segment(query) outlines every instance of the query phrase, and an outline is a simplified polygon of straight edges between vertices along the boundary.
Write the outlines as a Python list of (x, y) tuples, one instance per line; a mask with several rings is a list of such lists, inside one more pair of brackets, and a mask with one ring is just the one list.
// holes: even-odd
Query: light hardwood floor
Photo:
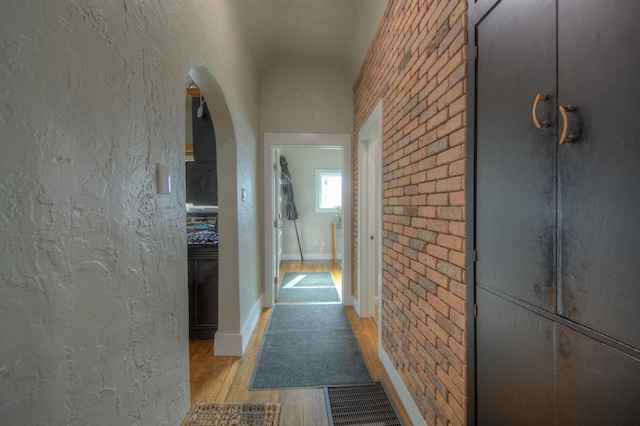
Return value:
[[(246, 350), (243, 358), (225, 357), (213, 357), (214, 340), (190, 340), (191, 406), (198, 402), (279, 402), (282, 406), (281, 425), (301, 426), (306, 425), (320, 426), (329, 424), (326, 409), (326, 405), (322, 388), (260, 391), (250, 391), (249, 386), (265, 330), (271, 313), (271, 309), (264, 309)], [(411, 424), (394, 388), (377, 356), (377, 325), (373, 318), (363, 319), (358, 317), (353, 308), (346, 306), (346, 311), (374, 379), (383, 380), (406, 425)], [(281, 276), (286, 272), (331, 272), (337, 286), (342, 286), (342, 275), (339, 266), (330, 261), (284, 261), (281, 268)]]

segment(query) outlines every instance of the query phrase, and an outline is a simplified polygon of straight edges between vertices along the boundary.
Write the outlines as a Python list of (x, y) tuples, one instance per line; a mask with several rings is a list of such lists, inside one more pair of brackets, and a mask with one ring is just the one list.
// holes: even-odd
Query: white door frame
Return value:
[(273, 196), (272, 205), (272, 216), (274, 219), (274, 225), (272, 228), (273, 257), (272, 255), (272, 274), (271, 281), (274, 291), (274, 299), (278, 298), (279, 269), (281, 261), (282, 248), (283, 216), (283, 210), (282, 205), (283, 201), (281, 187), (281, 167), (279, 162), (280, 156), (280, 149), (275, 147), (272, 151), (272, 157), (271, 164), (273, 165), (272, 172), (272, 192)]
[[(342, 209), (344, 240), (342, 270), (342, 303), (346, 306), (353, 306), (353, 298), (351, 294), (352, 224), (352, 210), (351, 205), (352, 191), (351, 134), (313, 134), (291, 133), (264, 133), (263, 170), (264, 194), (263, 212), (273, 212), (274, 191), (272, 183), (272, 177), (273, 167), (271, 162), (273, 149), (278, 146), (305, 147), (341, 147), (343, 155), (342, 181), (343, 185), (343, 205)], [(264, 279), (265, 277), (263, 307), (272, 307), (275, 302), (273, 283), (274, 272), (273, 267), (274, 248), (273, 235), (274, 220), (273, 213), (265, 213), (264, 218)]]
[[(382, 101), (380, 101), (358, 133), (358, 235), (358, 299), (355, 303), (356, 310), (361, 317), (371, 317), (375, 314), (376, 296), (382, 294), (382, 272), (381, 268), (382, 202), (381, 193), (382, 183)], [(382, 309), (378, 309), (378, 324), (381, 324)], [(377, 327), (379, 336), (381, 328)]]

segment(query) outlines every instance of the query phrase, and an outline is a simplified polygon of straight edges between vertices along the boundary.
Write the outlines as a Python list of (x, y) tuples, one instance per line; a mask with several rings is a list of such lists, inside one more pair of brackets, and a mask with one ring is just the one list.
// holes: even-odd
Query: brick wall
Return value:
[[(357, 133), (379, 100), (383, 98), (383, 139), (382, 146), (383, 168), (383, 247), (382, 344), (429, 425), (464, 424), (466, 419), (466, 373), (465, 200), (467, 32), (466, 0), (390, 0), (385, 16), (354, 85), (354, 182), (357, 182)], [(357, 229), (357, 185), (354, 200), (354, 229)], [(357, 283), (357, 253), (354, 253), (353, 283)]]

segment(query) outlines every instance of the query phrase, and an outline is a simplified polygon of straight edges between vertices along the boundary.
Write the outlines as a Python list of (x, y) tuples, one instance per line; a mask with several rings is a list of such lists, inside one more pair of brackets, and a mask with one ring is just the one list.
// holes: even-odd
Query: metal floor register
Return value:
[(336, 386), (330, 386), (324, 388), (330, 426), (353, 425), (404, 426), (396, 409), (388, 397), (386, 390), (380, 381), (370, 385)]

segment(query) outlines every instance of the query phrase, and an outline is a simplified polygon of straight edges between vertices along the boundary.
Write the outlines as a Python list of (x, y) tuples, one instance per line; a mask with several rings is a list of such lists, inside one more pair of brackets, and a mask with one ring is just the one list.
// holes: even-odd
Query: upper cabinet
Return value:
[(218, 206), (217, 177), (217, 156), (214, 124), (205, 99), (198, 88), (190, 87), (186, 90), (192, 98), (191, 107), (191, 118), (193, 141), (191, 147), (194, 161), (188, 161), (186, 167), (186, 183), (187, 187), (186, 202), (192, 204), (197, 205)]
[(640, 262), (636, 259), (640, 251), (640, 182), (638, 120), (640, 113), (640, 62), (638, 58), (640, 1), (622, 0), (611, 3), (592, 0), (502, 0), (476, 23), (477, 62), (475, 76), (476, 100), (475, 251), (475, 286), (477, 298), (476, 351), (477, 424), (504, 425), (548, 424), (569, 425), (598, 424), (637, 424), (640, 414), (640, 308)]

